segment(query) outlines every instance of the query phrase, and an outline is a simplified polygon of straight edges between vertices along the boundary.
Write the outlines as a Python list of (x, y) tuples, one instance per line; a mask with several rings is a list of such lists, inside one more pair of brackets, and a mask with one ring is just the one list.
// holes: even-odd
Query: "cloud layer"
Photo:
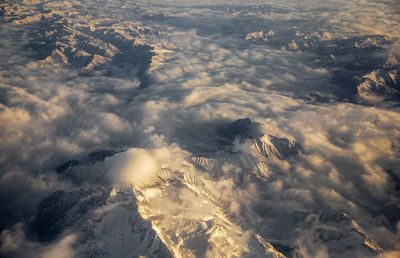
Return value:
[[(396, 257), (399, 251), (400, 175), (400, 118), (398, 106), (400, 94), (399, 6), (393, 1), (303, 1), (301, 5), (294, 1), (246, 1), (149, 1), (125, 2), (103, 1), (24, 1), (1, 3), (0, 52), (0, 201), (1, 254), (20, 257), (36, 251), (49, 258), (59, 251), (66, 257), (87, 255), (79, 245), (116, 256), (118, 241), (97, 234), (98, 230), (127, 234), (113, 218), (119, 215), (132, 223), (132, 215), (151, 221), (151, 227), (144, 226), (146, 234), (159, 237), (153, 242), (147, 238), (139, 243), (152, 245), (151, 252), (164, 248), (177, 257), (252, 256), (256, 255), (276, 257), (371, 256)], [(100, 222), (91, 229), (96, 237), (88, 239), (76, 223), (46, 243), (30, 235), (29, 225), (38, 219), (42, 201), (58, 189), (68, 196), (87, 191), (91, 187), (100, 187), (105, 195), (104, 203), (86, 211), (81, 223), (107, 218), (114, 222), (104, 227)], [(144, 249), (128, 250), (144, 256)], [(128, 205), (128, 199), (138, 203)]]

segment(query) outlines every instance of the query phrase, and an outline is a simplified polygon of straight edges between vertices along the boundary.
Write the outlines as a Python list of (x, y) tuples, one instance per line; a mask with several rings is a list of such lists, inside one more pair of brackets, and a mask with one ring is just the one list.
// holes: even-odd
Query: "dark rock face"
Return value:
[(110, 157), (118, 153), (120, 151), (106, 150), (102, 150), (104, 151), (99, 151), (90, 153), (86, 159), (81, 161), (76, 160), (72, 160), (68, 161), (55, 169), (55, 171), (59, 174), (60, 174), (73, 167), (89, 164), (92, 164), (100, 161), (104, 161), (107, 157)]
[(105, 150), (103, 151), (99, 151), (90, 153), (88, 157), (88, 162), (94, 163), (95, 162), (99, 161), (103, 161), (106, 159), (104, 158), (110, 157), (118, 153), (117, 151), (109, 150)]
[(242, 141), (246, 139), (255, 139), (263, 135), (260, 124), (252, 121), (248, 118), (232, 121), (222, 120), (206, 122), (200, 121), (201, 122), (186, 123), (183, 125), (178, 125), (174, 130), (175, 137), (173, 142), (178, 144), (182, 148), (190, 151), (200, 156), (208, 156), (219, 151), (226, 151), (231, 152), (233, 144), (236, 139)]
[[(261, 139), (264, 133), (260, 123), (254, 122), (247, 118), (243, 118), (232, 122), (224, 121), (215, 121), (212, 123), (201, 123), (186, 125), (177, 129), (175, 133), (178, 137), (174, 139), (180, 146), (182, 148), (190, 151), (198, 156), (207, 157), (212, 157), (215, 153), (219, 152), (234, 153), (235, 140), (241, 143), (246, 140), (253, 140), (260, 146), (264, 145)], [(277, 155), (281, 158), (285, 158), (299, 154), (300, 152), (304, 150), (300, 143), (293, 142), (286, 138), (281, 138), (270, 135), (267, 135), (273, 145), (268, 146), (268, 152), (274, 152), (278, 151)], [(266, 152), (265, 156), (269, 156)]]
[(107, 179), (105, 175), (107, 171), (104, 167), (104, 162), (106, 158), (111, 157), (115, 155), (121, 151), (108, 150), (104, 150), (91, 153), (84, 159), (80, 160), (72, 160), (68, 161), (54, 170), (59, 176), (59, 177), (70, 182), (71, 182), (77, 186), (81, 187), (88, 183), (93, 184), (107, 185)]
[(70, 160), (68, 161), (55, 169), (55, 170), (58, 174), (62, 173), (72, 167), (77, 166), (81, 164), (79, 161), (75, 160)]
[(299, 152), (303, 150), (303, 147), (298, 143), (289, 141), (289, 139), (285, 138), (280, 138), (273, 136), (270, 135), (270, 140), (277, 150), (282, 158), (286, 158), (299, 154)]
[(262, 136), (261, 130), (260, 129), (260, 125), (257, 123), (253, 123), (249, 118), (245, 118), (243, 119), (239, 119), (230, 124), (226, 127), (219, 131), (220, 135), (225, 138), (225, 142), (230, 144), (234, 141), (237, 136), (241, 139), (254, 139), (259, 137)]
[(35, 236), (37, 236), (38, 240), (44, 242), (51, 241), (58, 237), (64, 230), (74, 225), (91, 211), (103, 205), (104, 205), (108, 191), (101, 187), (92, 187), (86, 190), (74, 191), (68, 193), (62, 190), (58, 190), (45, 199), (40, 203), (34, 220), (30, 226)]

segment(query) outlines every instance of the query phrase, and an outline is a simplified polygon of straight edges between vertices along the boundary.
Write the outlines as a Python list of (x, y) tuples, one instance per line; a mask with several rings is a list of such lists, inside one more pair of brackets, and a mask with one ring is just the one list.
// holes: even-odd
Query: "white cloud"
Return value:
[(73, 247), (72, 246), (76, 238), (76, 236), (72, 235), (68, 235), (62, 239), (57, 243), (46, 248), (49, 250), (44, 251), (41, 255), (42, 258), (71, 258), (75, 257), (75, 252)]
[[(373, 65), (380, 62), (391, 69), (398, 66), (398, 15), (387, 1), (303, 1), (301, 7), (294, 1), (273, 1), (267, 5), (262, 1), (151, 1), (125, 4), (107, 1), (101, 9), (93, 2), (87, 2), (88, 11), (83, 13), (68, 3), (44, 3), (45, 8), (50, 8), (42, 28), (29, 16), (40, 10), (33, 4), (14, 5), (16, 15), (25, 14), (27, 18), (17, 18), (8, 11), (4, 15), (6, 21), (16, 19), (15, 24), (6, 23), (0, 29), (0, 155), (2, 195), (1, 205), (19, 221), (29, 219), (38, 201), (54, 189), (72, 187), (58, 180), (51, 170), (70, 159), (81, 159), (94, 150), (121, 148), (130, 149), (106, 160), (105, 165), (113, 167), (108, 176), (116, 183), (130, 183), (137, 189), (138, 199), (148, 197), (147, 210), (141, 214), (154, 221), (165, 238), (171, 237), (166, 232), (177, 230), (183, 242), (186, 228), (198, 228), (210, 241), (209, 255), (232, 249), (237, 255), (244, 254), (230, 247), (241, 244), (248, 251), (254, 251), (249, 239), (256, 233), (268, 240), (281, 241), (305, 256), (326, 256), (329, 248), (322, 244), (313, 247), (312, 236), (314, 228), (307, 230), (296, 224), (283, 224), (295, 212), (309, 212), (317, 216), (318, 211), (328, 208), (346, 212), (360, 223), (387, 252), (382, 255), (396, 255), (399, 248), (394, 243), (399, 237), (394, 226), (398, 219), (399, 197), (395, 181), (400, 178), (399, 163), (400, 116), (397, 107), (383, 105), (378, 107), (336, 102), (342, 100), (358, 101), (353, 92), (345, 91), (349, 84), (339, 85), (339, 72), (351, 70), (355, 73), (345, 76), (346, 83), (354, 76), (363, 77), (363, 68), (350, 70), (359, 63)], [(284, 159), (273, 152), (257, 150), (252, 140), (236, 140), (229, 152), (220, 154), (225, 139), (219, 133), (234, 120), (247, 117), (262, 124), (263, 133), (286, 138), (303, 146), (302, 153)], [(73, 237), (68, 236), (55, 245), (47, 248), (44, 257), (54, 255), (57, 250), (68, 256)], [(158, 182), (160, 175), (176, 176), (184, 186), (166, 185), (162, 194), (154, 187), (144, 188)], [(23, 233), (4, 230), (2, 234), (3, 243), (2, 250), (16, 249), (16, 244)], [(60, 27), (50, 19), (64, 15), (66, 24)], [(41, 50), (49, 55), (39, 62), (35, 57)], [(206, 169), (199, 170), (192, 158), (198, 158)], [(147, 45), (153, 46), (157, 58), (152, 57)], [(181, 246), (188, 255), (194, 250)], [(372, 95), (372, 99), (382, 100), (381, 95)], [(215, 153), (224, 157), (208, 159)], [(47, 31), (39, 31), (50, 25), (55, 26)], [(19, 19), (29, 25), (17, 25)], [(81, 64), (87, 61), (90, 69)], [(164, 218), (152, 217), (160, 213)], [(7, 204), (11, 198), (17, 201)], [(301, 238), (303, 231), (308, 237)]]

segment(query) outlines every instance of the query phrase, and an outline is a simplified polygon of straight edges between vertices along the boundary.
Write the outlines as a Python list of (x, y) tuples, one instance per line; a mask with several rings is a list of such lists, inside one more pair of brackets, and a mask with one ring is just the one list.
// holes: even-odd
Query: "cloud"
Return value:
[(25, 233), (23, 227), (24, 227), (21, 223), (15, 224), (15, 226), (8, 230), (3, 230), (1, 234), (1, 238), (2, 240), (0, 248), (0, 254), (4, 255), (7, 257), (14, 257), (35, 256), (45, 258), (51, 258), (55, 257), (70, 258), (75, 257), (75, 251), (72, 246), (76, 240), (76, 236), (72, 234), (64, 236), (63, 238), (58, 241), (48, 245), (44, 244), (40, 244), (36, 242), (33, 242), (26, 238)]
[[(350, 234), (357, 229), (348, 225), (356, 221), (368, 237), (376, 241), (388, 257), (397, 253), (399, 210), (399, 138), (400, 117), (397, 106), (399, 55), (397, 14), (391, 1), (327, 1), (319, 3), (304, 0), (301, 6), (292, 1), (273, 1), (267, 5), (259, 0), (241, 1), (151, 1), (146, 4), (105, 2), (100, 10), (95, 2), (87, 1), (82, 9), (69, 3), (44, 2), (40, 6), (31, 1), (21, 4), (7, 3), (3, 13), (4, 25), (0, 29), (0, 167), (2, 251), (24, 253), (18, 246), (27, 246), (26, 254), (38, 248), (43, 255), (51, 255), (58, 250), (67, 255), (74, 237), (68, 236), (53, 245), (43, 246), (25, 239), (21, 224), (32, 216), (39, 201), (57, 189), (72, 190), (94, 184), (132, 184), (142, 215), (153, 223), (167, 245), (183, 255), (214, 255), (230, 251), (239, 256), (263, 253), (267, 242), (285, 254), (300, 254), (306, 257), (331, 255), (338, 248), (332, 238), (351, 239), (363, 246), (364, 239)], [(93, 151), (115, 149), (117, 154), (97, 162), (82, 162)], [(58, 176), (53, 171), (68, 160), (82, 161)], [(318, 220), (327, 209), (333, 210), (331, 218), (340, 222), (335, 226)], [(252, 121), (247, 125), (235, 128), (235, 121)], [(108, 181), (97, 177), (108, 176)]]
[(76, 238), (76, 236), (72, 235), (68, 235), (61, 240), (57, 243), (51, 246), (47, 247), (48, 250), (44, 251), (41, 256), (43, 258), (51, 258), (55, 257), (66, 258), (70, 258), (75, 257), (75, 252), (72, 246)]
[(168, 164), (174, 155), (175, 162), (179, 162), (182, 155), (178, 152), (172, 153), (166, 148), (151, 150), (132, 148), (125, 152), (118, 154), (110, 160), (107, 161), (115, 164), (108, 175), (112, 180), (118, 183), (130, 184), (134, 186), (139, 186), (146, 183), (151, 183), (162, 168), (168, 165)]

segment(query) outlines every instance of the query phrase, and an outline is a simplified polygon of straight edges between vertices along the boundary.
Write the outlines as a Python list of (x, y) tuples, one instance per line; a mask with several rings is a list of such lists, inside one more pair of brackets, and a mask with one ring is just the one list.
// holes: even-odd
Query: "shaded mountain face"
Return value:
[(248, 118), (244, 118), (233, 121), (228, 121), (202, 122), (195, 122), (177, 126), (175, 128), (176, 136), (173, 140), (183, 148), (192, 152), (205, 155), (223, 150), (232, 150), (235, 140), (244, 141), (247, 139), (255, 139), (263, 135), (261, 125), (253, 122)]
[(75, 166), (79, 166), (92, 163), (95, 163), (99, 161), (104, 161), (106, 157), (110, 157), (114, 155), (119, 152), (109, 150), (105, 150), (103, 151), (99, 151), (90, 153), (87, 159), (82, 164), (81, 162), (76, 160), (72, 160), (68, 161), (55, 169), (56, 174), (57, 173), (62, 173), (68, 169)]
[(168, 0), (127, 1), (90, 0), (58, 1), (15, 0), (0, 2), (0, 257), (346, 257), (399, 257), (400, 247), (400, 126), (399, 103), (400, 32), (399, 5), (392, 0), (312, 1), (271, 0), (267, 3), (257, 0), (242, 1)]
[(244, 118), (246, 119), (240, 119), (235, 121), (230, 124), (225, 128), (221, 129), (219, 132), (219, 134), (232, 144), (233, 141), (238, 137), (242, 139), (254, 139), (262, 135), (261, 129), (259, 128), (259, 124), (255, 123), (252, 123), (250, 119), (248, 118)]
[(97, 208), (106, 205), (107, 192), (103, 188), (91, 189), (71, 192), (67, 193), (62, 190), (58, 190), (42, 201), (39, 205), (35, 219), (30, 226), (34, 234), (38, 237), (39, 241), (50, 241), (55, 239), (66, 229), (70, 228), (76, 224), (84, 217), (88, 216), (89, 213)]
[(131, 256), (172, 257), (170, 252), (153, 230), (149, 221), (144, 220), (138, 212), (135, 196), (129, 187), (114, 188), (113, 192), (102, 187), (95, 187), (94, 186), (67, 193), (61, 190), (55, 192), (41, 202), (34, 219), (27, 227), (28, 230), (33, 238), (41, 242), (46, 242), (53, 241), (63, 235), (73, 232), (79, 235), (74, 245), (77, 250), (76, 255), (80, 257), (112, 257)]

